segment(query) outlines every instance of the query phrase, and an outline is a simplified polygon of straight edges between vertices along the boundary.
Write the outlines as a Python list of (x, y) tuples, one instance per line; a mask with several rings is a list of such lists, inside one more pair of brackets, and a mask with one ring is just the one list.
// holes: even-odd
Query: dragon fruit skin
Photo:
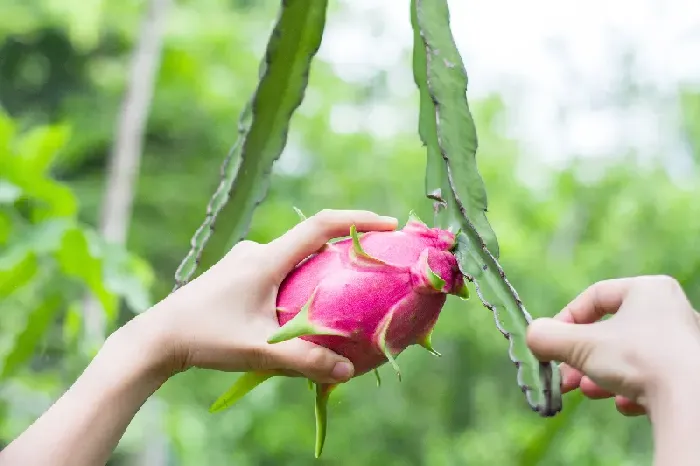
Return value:
[[(450, 251), (455, 242), (455, 235), (449, 231), (429, 228), (419, 221), (411, 219), (402, 230), (387, 232), (371, 232), (326, 245), (320, 252), (298, 265), (282, 282), (277, 298), (278, 319), (282, 329), (269, 342), (283, 341), (293, 335), (330, 349), (348, 358), (355, 365), (355, 376), (359, 376), (385, 363), (414, 343), (430, 348), (430, 334), (446, 300), (446, 294), (464, 295), (466, 288), (455, 258)], [(298, 314), (306, 307), (302, 316)]]
[[(298, 337), (330, 349), (348, 358), (354, 365), (356, 378), (374, 369), (378, 384), (380, 380), (376, 368), (388, 361), (402, 379), (395, 358), (410, 345), (419, 345), (438, 356), (431, 343), (431, 332), (450, 293), (468, 299), (468, 290), (452, 251), (455, 245), (455, 235), (449, 231), (429, 227), (412, 215), (403, 229), (397, 231), (369, 232), (360, 237), (353, 226), (350, 238), (327, 244), (319, 251), (296, 266), (281, 283), (277, 298), (277, 318), (281, 327), (267, 342), (273, 344)], [(272, 377), (282, 375), (280, 371), (254, 371), (245, 373), (210, 408), (210, 412), (220, 411), (234, 404), (257, 386)], [(338, 384), (316, 383), (316, 434), (315, 457), (321, 456), (327, 428), (327, 404), (330, 393)]]
[[(360, 238), (353, 226), (350, 238), (324, 246), (321, 251), (302, 262), (285, 278), (280, 287), (277, 300), (277, 314), (281, 329), (267, 341), (275, 343), (298, 337), (330, 349), (346, 357), (354, 364), (356, 377), (374, 369), (379, 384), (380, 380), (376, 368), (389, 361), (401, 379), (400, 370), (394, 358), (410, 345), (418, 344), (439, 356), (431, 345), (431, 333), (449, 294), (468, 297), (467, 287), (451, 250), (455, 244), (455, 235), (449, 231), (428, 227), (413, 216), (402, 230), (388, 232), (368, 232)], [(320, 456), (326, 436), (328, 396), (338, 384), (316, 384), (316, 458)]]

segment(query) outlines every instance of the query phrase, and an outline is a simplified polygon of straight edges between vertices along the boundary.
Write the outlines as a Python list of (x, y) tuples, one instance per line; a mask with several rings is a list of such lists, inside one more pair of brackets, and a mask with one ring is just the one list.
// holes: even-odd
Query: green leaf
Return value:
[(13, 263), (0, 263), (0, 298), (6, 297), (18, 290), (31, 281), (35, 277), (38, 270), (38, 263), (35, 254), (27, 254), (23, 257), (18, 259)]
[(66, 144), (70, 136), (70, 128), (65, 125), (57, 125), (53, 126), (39, 126), (22, 135), (20, 139), (16, 144), (15, 151), (18, 156), (23, 159), (25, 168), (29, 170), (33, 175), (38, 177), (46, 174), (49, 170), (53, 162), (60, 151)]
[(5, 355), (0, 363), (2, 368), (0, 375), (0, 380), (6, 379), (16, 372), (19, 368), (31, 358), (46, 332), (56, 316), (56, 314), (60, 307), (62, 300), (61, 296), (59, 292), (53, 292), (48, 296), (35, 308), (27, 315), (25, 326), (22, 332), (17, 337), (9, 352)]
[(67, 186), (52, 179), (49, 172), (54, 159), (67, 142), (70, 133), (67, 126), (43, 126), (37, 127), (20, 136), (15, 135), (13, 126), (0, 116), (0, 172), (5, 180), (21, 190), (23, 195), (37, 204), (34, 208), (34, 220), (40, 220), (50, 217), (73, 217), (77, 212), (77, 200), (71, 189)]
[(83, 319), (82, 304), (79, 300), (75, 302), (71, 303), (65, 313), (62, 329), (62, 335), (64, 343), (68, 346), (72, 345), (78, 342), (83, 324)]
[(16, 212), (5, 212), (0, 210), (0, 246), (4, 247), (11, 235), (13, 230), (13, 217)]
[(22, 192), (21, 188), (7, 181), (0, 179), (0, 204), (11, 204), (21, 197)]
[(63, 236), (60, 247), (55, 253), (63, 272), (68, 276), (80, 279), (90, 290), (100, 302), (109, 322), (117, 318), (118, 304), (117, 296), (106, 287), (103, 277), (103, 265), (101, 252), (97, 250), (97, 245), (94, 241), (90, 242), (85, 231), (78, 227), (68, 230)]
[(10, 237), (8, 242), (0, 253), (0, 297), (7, 297), (31, 281), (36, 275), (39, 270), (39, 258), (56, 250), (66, 229), (71, 223), (63, 220), (52, 220), (20, 228)]
[(51, 254), (59, 248), (63, 237), (68, 230), (74, 227), (74, 222), (70, 220), (60, 218), (47, 220), (36, 224), (24, 225), (17, 229), (11, 241), (11, 249), (10, 247), (0, 255), (0, 264), (12, 256), (23, 255), (31, 251), (39, 255)]
[[(421, 121), (429, 154), (437, 149), (442, 156), (447, 173), (448, 205), (459, 225), (455, 254), (462, 272), (475, 284), (477, 293), (482, 303), (493, 312), (497, 327), (509, 340), (509, 355), (517, 368), (517, 381), (531, 408), (544, 416), (552, 416), (561, 410), (560, 375), (556, 364), (539, 362), (526, 345), (526, 330), (531, 318), (498, 262), (498, 244), (495, 235), (486, 218), (486, 191), (476, 164), (477, 136), (466, 95), (468, 81), (466, 71), (450, 30), (449, 12), (446, 0), (429, 1), (412, 0), (415, 47), (424, 49), (424, 53), (414, 49), (414, 76), (421, 92)], [(426, 181), (434, 186), (441, 182), (436, 174), (438, 162), (434, 156), (429, 160)], [(433, 106), (427, 105), (426, 92)]]
[[(281, 11), (268, 43), (265, 56), (260, 68), (260, 79), (256, 90), (239, 119), (238, 139), (223, 163), (221, 182), (207, 208), (206, 219), (196, 232), (191, 242), (192, 247), (176, 272), (176, 289), (188, 282), (194, 274), (201, 259), (205, 270), (219, 260), (214, 256), (245, 237), (255, 209), (266, 196), (272, 166), (281, 154), (286, 144), (290, 120), (297, 107), (301, 104), (307, 84), (312, 60), (320, 46), (326, 19), (327, 0), (287, 0), (282, 3)], [(214, 224), (218, 218), (224, 218), (226, 223), (219, 235), (212, 235)], [(212, 241), (207, 254), (202, 256), (206, 243), (211, 237)]]
[[(466, 95), (468, 80), (466, 71), (450, 30), (449, 13), (446, 0), (430, 1), (412, 0), (412, 13), (414, 32), (414, 78), (420, 90), (420, 120), (419, 132), (428, 152), (428, 161), (426, 173), (426, 188), (430, 197), (436, 189), (440, 189), (443, 200), (449, 202), (447, 185), (451, 184), (452, 195), (462, 203), (467, 215), (493, 255), (499, 258), (499, 248), (496, 236), (486, 217), (487, 199), (485, 187), (476, 164), (477, 139), (476, 130)], [(445, 160), (442, 164), (439, 160), (440, 156)]]
[(94, 238), (100, 241), (100, 246), (102, 250), (103, 271), (104, 283), (108, 290), (124, 298), (126, 304), (133, 313), (142, 313), (152, 306), (153, 302), (150, 290), (154, 283), (156, 278), (152, 268), (148, 262), (126, 251), (123, 247), (107, 244), (100, 238)]

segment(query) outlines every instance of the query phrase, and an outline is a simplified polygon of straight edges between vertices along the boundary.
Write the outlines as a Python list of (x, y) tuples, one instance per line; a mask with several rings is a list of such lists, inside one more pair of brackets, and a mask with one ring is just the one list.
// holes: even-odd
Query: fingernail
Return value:
[(354, 370), (354, 368), (352, 364), (348, 362), (339, 362), (335, 364), (335, 365), (331, 374), (332, 377), (337, 380), (346, 380), (352, 377)]
[(388, 216), (380, 216), (379, 218), (383, 221), (385, 221), (391, 223), (397, 223), (398, 221), (398, 219), (394, 217)]

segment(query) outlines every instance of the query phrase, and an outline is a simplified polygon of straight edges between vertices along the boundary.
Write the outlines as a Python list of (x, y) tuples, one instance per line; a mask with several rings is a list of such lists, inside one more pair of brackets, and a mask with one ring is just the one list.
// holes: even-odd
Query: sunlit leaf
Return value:
[(0, 245), (4, 246), (7, 242), (11, 235), (13, 227), (12, 222), (12, 212), (6, 212), (0, 211)]
[(13, 293), (28, 283), (34, 278), (38, 270), (38, 264), (36, 255), (29, 253), (20, 258), (14, 257), (15, 262), (6, 261), (0, 260), (0, 299), (1, 299)]
[(79, 228), (72, 228), (66, 232), (62, 239), (61, 246), (55, 253), (63, 272), (68, 276), (78, 278), (84, 283), (100, 302), (108, 319), (112, 320), (116, 318), (118, 302), (116, 295), (107, 289), (103, 280), (103, 266), (99, 251), (95, 251), (89, 243), (85, 232)]
[(154, 304), (149, 290), (155, 281), (155, 275), (149, 263), (128, 252), (121, 247), (109, 247), (103, 244), (104, 251), (103, 258), (104, 281), (107, 288), (112, 292), (124, 298), (129, 309), (135, 313), (140, 313), (145, 311)]
[(22, 192), (21, 188), (7, 181), (0, 179), (0, 204), (11, 204), (15, 202), (21, 196)]
[(34, 252), (40, 255), (52, 253), (59, 248), (63, 237), (68, 230), (75, 227), (74, 222), (70, 219), (58, 218), (44, 221), (40, 223), (28, 225), (24, 225), (15, 232), (12, 239), (12, 247), (4, 251), (0, 257), (4, 258), (14, 255), (23, 255), (30, 251)]
[(39, 177), (46, 174), (59, 152), (66, 144), (70, 136), (70, 128), (65, 125), (55, 125), (53, 126), (39, 126), (23, 134), (16, 143), (14, 149), (17, 156), (22, 159), (24, 169), (29, 170), (32, 175)]
[(17, 335), (16, 339), (9, 353), (5, 355), (0, 363), (0, 380), (6, 379), (10, 376), (31, 358), (60, 308), (62, 298), (59, 292), (53, 292), (46, 297), (40, 304), (28, 313), (23, 331)]

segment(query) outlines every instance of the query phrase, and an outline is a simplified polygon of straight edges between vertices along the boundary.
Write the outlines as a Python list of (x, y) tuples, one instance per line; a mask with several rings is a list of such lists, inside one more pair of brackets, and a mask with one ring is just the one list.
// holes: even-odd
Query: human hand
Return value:
[[(669, 277), (659, 275), (601, 281), (588, 288), (552, 319), (544, 318), (535, 320), (528, 329), (527, 343), (539, 359), (561, 361), (562, 391), (566, 392), (579, 388), (584, 395), (593, 399), (614, 397), (617, 410), (626, 415), (647, 414), (654, 397), (667, 395), (670, 390), (689, 374), (700, 374), (700, 316), (691, 306), (678, 282)], [(615, 314), (609, 319), (596, 322), (609, 314)]]
[(287, 375), (300, 375), (322, 383), (345, 382), (352, 377), (354, 369), (350, 361), (334, 352), (298, 338), (276, 344), (268, 344), (267, 340), (279, 327), (276, 315), (276, 297), (279, 285), (290, 271), (300, 262), (317, 251), (332, 238), (349, 235), (351, 225), (356, 225), (358, 231), (393, 230), (397, 225), (397, 219), (365, 211), (324, 210), (298, 224), (284, 235), (267, 244), (244, 241), (235, 245), (226, 256), (199, 277), (173, 293), (156, 306), (132, 321), (142, 320), (140, 325), (158, 334), (159, 347), (169, 372), (178, 372), (194, 367), (240, 372), (256, 370), (278, 370)]

